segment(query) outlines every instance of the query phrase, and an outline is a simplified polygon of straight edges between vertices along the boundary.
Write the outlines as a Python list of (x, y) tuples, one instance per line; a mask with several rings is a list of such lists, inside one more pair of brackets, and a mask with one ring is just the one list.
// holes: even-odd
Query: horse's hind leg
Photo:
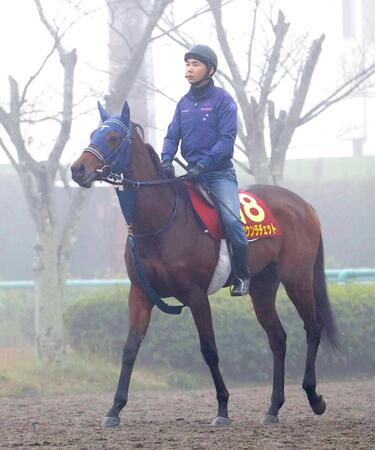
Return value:
[(304, 327), (306, 332), (307, 344), (307, 351), (304, 377), (302, 386), (307, 395), (309, 403), (313, 411), (317, 414), (324, 414), (326, 407), (326, 403), (322, 395), (318, 395), (316, 391), (316, 378), (315, 365), (316, 357), (321, 338), (322, 326), (317, 322), (315, 300), (313, 288), (312, 273), (309, 271), (303, 276), (299, 276), (298, 280), (290, 280), (284, 283), (284, 285), (288, 295), (292, 301), (304, 323)]
[(147, 329), (150, 319), (152, 306), (138, 286), (132, 284), (130, 289), (129, 298), (129, 331), (123, 351), (122, 364), (121, 371), (117, 388), (114, 398), (113, 404), (107, 415), (103, 420), (102, 427), (113, 427), (118, 425), (120, 421), (119, 416), (120, 412), (127, 403), (129, 385), (132, 372), (138, 351)]
[(224, 426), (230, 423), (228, 416), (228, 404), (229, 394), (222, 377), (219, 367), (219, 360), (216, 345), (212, 320), (210, 305), (206, 294), (200, 290), (189, 295), (190, 299), (189, 304), (198, 332), (200, 341), (201, 351), (205, 361), (209, 367), (215, 385), (218, 404), (218, 410), (217, 417), (212, 421), (211, 425), (218, 427)]
[(263, 420), (264, 425), (278, 422), (278, 413), (284, 402), (285, 355), (286, 351), (286, 334), (279, 319), (275, 306), (276, 293), (279, 285), (279, 281), (275, 264), (271, 264), (255, 277), (251, 285), (251, 295), (256, 315), (261, 325), (267, 334), (270, 346), (273, 356), (273, 387), (270, 405), (268, 411)]

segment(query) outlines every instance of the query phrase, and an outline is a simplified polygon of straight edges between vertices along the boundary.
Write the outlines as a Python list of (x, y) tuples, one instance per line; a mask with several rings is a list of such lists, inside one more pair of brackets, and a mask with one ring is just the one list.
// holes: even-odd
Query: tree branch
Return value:
[(179, 101), (177, 99), (173, 98), (158, 88), (151, 82), (147, 80), (142, 78), (138, 78), (137, 80), (137, 84), (142, 87), (147, 89), (152, 92), (157, 93), (171, 101), (171, 102), (175, 104)]
[(245, 89), (245, 81), (242, 79), (239, 68), (236, 62), (230, 46), (228, 42), (222, 20), (221, 7), (221, 0), (207, 0), (212, 12), (214, 18), (218, 40), (228, 65), (232, 76), (232, 81), (231, 83), (235, 92), (243, 114), (248, 136), (251, 132), (251, 113), (248, 100)]
[(11, 164), (15, 170), (19, 173), (19, 169), (17, 161), (15, 160), (1, 138), (0, 139), (0, 145), (3, 149)]
[(253, 173), (252, 171), (247, 164), (243, 162), (238, 160), (239, 159), (234, 158), (235, 163), (240, 167), (247, 173), (250, 175), (253, 175)]
[(39, 0), (34, 0), (39, 14), (40, 19), (54, 40), (54, 46), (57, 50), (59, 54), (61, 64), (64, 70), (63, 104), (62, 119), (60, 130), (54, 146), (49, 156), (48, 161), (54, 178), (57, 172), (59, 165), (59, 161), (67, 143), (70, 137), (70, 133), (72, 125), (73, 107), (73, 96), (74, 74), (77, 58), (75, 49), (69, 52), (66, 52), (61, 43), (61, 38), (58, 33), (49, 22), (46, 17), (43, 9)]
[[(123, 99), (127, 97), (133, 83), (141, 65), (153, 31), (164, 11), (167, 6), (173, 0), (161, 0), (154, 2), (152, 11), (144, 29), (140, 35), (141, 37), (131, 54), (130, 60), (128, 62), (120, 71), (114, 83), (112, 90), (106, 99), (106, 105), (109, 112), (119, 110)], [(121, 91), (121, 96), (117, 94)]]
[(248, 157), (248, 155), (246, 149), (240, 146), (240, 145), (236, 143), (235, 142), (234, 147), (241, 152), (244, 156)]
[(257, 22), (258, 12), (260, 1), (261, 0), (255, 0), (255, 3), (253, 15), (253, 19), (248, 49), (248, 62), (247, 73), (245, 78), (245, 82), (246, 86), (249, 81), (251, 74), (252, 58), (252, 54), (255, 36)]
[(69, 182), (67, 175), (67, 174), (70, 167), (68, 164), (65, 168), (62, 164), (59, 164), (59, 174), (65, 189), (69, 196), (70, 198), (71, 194), (72, 188), (70, 187)]
[(282, 179), (283, 169), (285, 161), (285, 156), (294, 132), (299, 122), (301, 113), (311, 82), (312, 77), (320, 55), (325, 36), (321, 34), (320, 38), (313, 41), (310, 48), (308, 57), (303, 67), (300, 79), (296, 87), (294, 97), (286, 118), (279, 116), (280, 122), (272, 129), (277, 130), (277, 136), (273, 136), (271, 141), (275, 144), (272, 148), (271, 161), (271, 169), (275, 180), (278, 184)]
[(15, 148), (17, 153), (19, 164), (26, 164), (35, 169), (35, 164), (36, 162), (27, 151), (21, 131), (20, 121), (21, 111), (21, 104), (19, 94), (18, 82), (13, 78), (9, 76), (10, 92), (10, 110), (8, 114), (2, 109), (0, 109), (0, 121), (5, 129)]
[(47, 29), (48, 31), (51, 35), (54, 41), (55, 45), (56, 49), (57, 48), (60, 55), (65, 52), (61, 44), (61, 39), (58, 33), (47, 20), (40, 2), (40, 0), (34, 0), (34, 2), (37, 8), (40, 19)]
[(25, 103), (27, 91), (31, 84), (37, 77), (41, 72), (45, 66), (47, 62), (52, 55), (56, 49), (56, 44), (55, 44), (47, 55), (34, 75), (31, 76), (28, 81), (25, 85), (22, 93), (20, 102), (23, 104)]
[[(189, 17), (178, 24), (173, 24), (170, 29), (166, 30), (162, 30), (162, 29), (159, 24), (158, 26), (157, 24), (157, 28), (163, 32), (151, 38), (151, 41), (153, 41), (161, 38), (165, 36), (170, 36), (171, 33), (175, 32), (180, 28), (188, 23), (209, 12), (210, 12), (210, 8), (201, 8), (201, 9), (197, 11)], [(235, 0), (226, 0), (223, 4), (224, 7), (228, 4), (233, 2)]]
[(369, 65), (369, 67), (346, 82), (331, 94), (321, 101), (300, 118), (297, 126), (301, 126), (319, 115), (328, 108), (334, 104), (347, 97), (365, 82), (375, 74), (375, 64)]
[(107, 7), (110, 14), (110, 21), (108, 25), (110, 29), (111, 30), (119, 36), (123, 41), (127, 47), (127, 48), (131, 53), (134, 49), (130, 42), (124, 34), (114, 26), (116, 15), (116, 11), (112, 6), (111, 2), (108, 0), (106, 0)]
[(262, 87), (258, 104), (259, 114), (263, 121), (266, 110), (266, 106), (269, 95), (271, 91), (272, 83), (280, 58), (281, 49), (283, 44), (284, 40), (289, 28), (289, 24), (285, 22), (285, 17), (281, 10), (279, 11), (277, 23), (274, 28), (275, 38), (270, 57), (267, 63), (267, 68), (263, 79), (261, 83)]
[(69, 53), (62, 55), (60, 59), (64, 70), (64, 79), (62, 120), (60, 130), (54, 146), (49, 156), (49, 163), (51, 164), (53, 172), (56, 174), (60, 158), (70, 137), (70, 133), (72, 125), (73, 111), (73, 96), (74, 76), (74, 72), (77, 60), (76, 52), (75, 49)]

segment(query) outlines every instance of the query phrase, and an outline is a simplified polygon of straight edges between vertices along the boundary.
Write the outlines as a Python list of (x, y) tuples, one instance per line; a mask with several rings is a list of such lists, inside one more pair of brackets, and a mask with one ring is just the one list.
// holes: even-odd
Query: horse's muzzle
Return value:
[(81, 162), (82, 163), (77, 163), (72, 165), (71, 168), (72, 177), (73, 181), (74, 181), (82, 187), (89, 188), (91, 187), (93, 180), (94, 182), (97, 177), (97, 175), (96, 171), (92, 171), (92, 172), (88, 174), (84, 164)]

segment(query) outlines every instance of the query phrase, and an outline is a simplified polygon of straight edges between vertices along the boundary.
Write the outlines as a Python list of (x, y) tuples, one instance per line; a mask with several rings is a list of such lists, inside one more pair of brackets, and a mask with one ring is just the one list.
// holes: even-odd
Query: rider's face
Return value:
[(196, 83), (204, 79), (206, 73), (207, 67), (205, 64), (198, 60), (194, 59), (188, 59), (186, 62), (186, 77), (190, 84), (191, 83)]

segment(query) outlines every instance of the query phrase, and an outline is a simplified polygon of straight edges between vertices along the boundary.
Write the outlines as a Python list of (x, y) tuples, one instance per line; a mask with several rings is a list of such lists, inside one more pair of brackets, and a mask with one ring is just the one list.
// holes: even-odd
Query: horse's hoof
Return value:
[(119, 417), (113, 417), (107, 416), (103, 419), (102, 423), (102, 427), (107, 428), (115, 427), (119, 425), (120, 421)]
[(231, 422), (229, 418), (218, 416), (211, 422), (211, 426), (215, 427), (219, 427), (228, 426), (230, 423)]
[(279, 423), (279, 420), (277, 415), (266, 414), (262, 420), (261, 424), (262, 423), (264, 425), (269, 425)]
[(326, 402), (323, 396), (321, 395), (320, 394), (318, 401), (310, 405), (314, 413), (318, 415), (322, 415), (325, 412), (326, 408)]

